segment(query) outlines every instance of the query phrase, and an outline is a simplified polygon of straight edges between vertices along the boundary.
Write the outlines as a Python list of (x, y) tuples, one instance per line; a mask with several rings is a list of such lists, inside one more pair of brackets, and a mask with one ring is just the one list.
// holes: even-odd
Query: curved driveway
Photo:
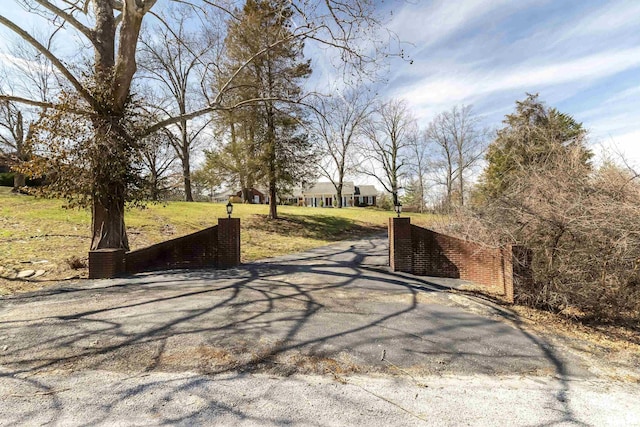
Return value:
[[(509, 312), (482, 300), (447, 292), (458, 282), (390, 273), (386, 267), (387, 239), (375, 238), (346, 242), (302, 253), (257, 262), (228, 270), (198, 270), (142, 274), (123, 279), (91, 281), (0, 299), (0, 424), (44, 423), (81, 424), (86, 416), (90, 424), (126, 422), (139, 418), (142, 424), (198, 422), (202, 405), (217, 414), (207, 418), (210, 422), (255, 424), (316, 423), (312, 412), (286, 413), (301, 404), (300, 396), (320, 407), (337, 397), (328, 390), (341, 385), (364, 390), (356, 381), (396, 382), (398, 393), (406, 393), (404, 381), (422, 393), (424, 378), (509, 378), (528, 376), (543, 378), (549, 383), (540, 399), (551, 399), (549, 417), (575, 422), (567, 400), (570, 379), (590, 377), (587, 369), (575, 360), (563, 360), (548, 343), (526, 331)], [(278, 409), (277, 396), (266, 400), (285, 418), (247, 417), (229, 401), (214, 407), (211, 402), (184, 403), (175, 417), (157, 408), (159, 396), (170, 402), (190, 387), (205, 390), (218, 380), (226, 387), (245, 386), (249, 395), (264, 387), (265, 378), (280, 378), (278, 396), (303, 388), (288, 400), (294, 406)], [(372, 425), (370, 417), (384, 417), (386, 425), (422, 424), (426, 416), (368, 390), (366, 395), (382, 407), (348, 424)], [(327, 387), (322, 392), (305, 394), (310, 377)], [(340, 414), (350, 412), (344, 408), (317, 425), (340, 424)], [(142, 398), (141, 413), (125, 405)], [(34, 409), (34, 405), (47, 408), (45, 412)], [(228, 399), (242, 400), (244, 393)], [(92, 386), (101, 393), (92, 396)], [(241, 384), (260, 380), (254, 385)]]

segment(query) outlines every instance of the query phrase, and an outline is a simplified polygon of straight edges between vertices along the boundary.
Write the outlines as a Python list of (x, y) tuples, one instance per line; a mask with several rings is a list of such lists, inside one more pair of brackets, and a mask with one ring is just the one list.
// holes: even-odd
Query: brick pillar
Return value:
[(391, 217), (389, 221), (388, 233), (389, 237), (389, 262), (392, 271), (412, 272), (412, 253), (411, 230), (410, 218), (406, 217)]
[(125, 271), (125, 249), (97, 249), (89, 252), (89, 279), (96, 279), (113, 278), (123, 274)]
[(218, 231), (217, 266), (223, 268), (227, 268), (240, 265), (240, 218), (218, 218)]

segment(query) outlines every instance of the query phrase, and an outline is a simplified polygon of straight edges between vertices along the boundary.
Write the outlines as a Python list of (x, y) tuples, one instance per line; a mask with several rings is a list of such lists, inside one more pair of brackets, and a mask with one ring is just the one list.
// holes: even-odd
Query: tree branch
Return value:
[(94, 39), (94, 31), (84, 25), (80, 22), (71, 14), (61, 9), (47, 1), (43, 0), (34, 0), (34, 1), (63, 19), (71, 24), (75, 28), (83, 34), (90, 40), (93, 41)]
[(44, 55), (66, 78), (81, 95), (84, 99), (92, 105), (97, 105), (96, 101), (93, 97), (55, 55), (28, 33), (11, 21), (2, 15), (0, 15), (0, 23), (14, 32)]
[(59, 105), (53, 103), (33, 100), (25, 98), (10, 95), (6, 95), (0, 94), (0, 101), (13, 102), (44, 108), (50, 108), (58, 110), (65, 110), (65, 111), (80, 115), (91, 115), (94, 114), (86, 110), (74, 109), (69, 109), (67, 106), (63, 107)]

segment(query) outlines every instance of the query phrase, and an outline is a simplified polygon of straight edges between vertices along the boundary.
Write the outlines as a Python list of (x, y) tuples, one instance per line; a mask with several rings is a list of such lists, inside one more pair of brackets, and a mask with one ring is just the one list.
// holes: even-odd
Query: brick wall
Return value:
[(189, 235), (184, 236), (163, 242), (125, 254), (125, 273), (132, 274), (145, 271), (182, 268), (199, 268), (211, 266), (216, 267), (218, 227), (214, 226)]
[(513, 301), (513, 282), (514, 278), (512, 248), (493, 248), (438, 233), (431, 230), (412, 225), (409, 218), (390, 218), (389, 224), (390, 264), (392, 270), (408, 272), (418, 275), (453, 278), (471, 281), (486, 288), (489, 292), (502, 295), (509, 301)]
[(89, 252), (89, 278), (110, 278), (125, 274), (132, 274), (147, 271), (184, 268), (195, 268), (212, 267), (229, 268), (240, 264), (240, 220), (236, 218), (222, 218), (218, 220), (218, 225), (184, 236), (163, 242), (141, 249), (126, 253), (121, 249), (106, 249)]

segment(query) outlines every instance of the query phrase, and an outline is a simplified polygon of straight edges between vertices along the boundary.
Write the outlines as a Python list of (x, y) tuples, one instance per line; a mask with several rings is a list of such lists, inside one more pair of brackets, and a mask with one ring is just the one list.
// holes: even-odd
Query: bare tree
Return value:
[(370, 101), (363, 91), (350, 90), (328, 98), (320, 97), (314, 109), (314, 119), (312, 127), (319, 137), (320, 147), (323, 157), (320, 166), (321, 175), (329, 179), (336, 189), (337, 197), (337, 207), (342, 208), (342, 192), (345, 177), (356, 172), (357, 162), (355, 156), (355, 146), (358, 138), (363, 135), (365, 123), (371, 112)]
[[(169, 9), (166, 13), (158, 13), (162, 23), (155, 26), (141, 38), (140, 61), (143, 77), (148, 77), (157, 83), (153, 86), (160, 92), (159, 96), (164, 99), (163, 105), (168, 116), (183, 116), (194, 108), (205, 104), (206, 92), (200, 89), (205, 87), (206, 71), (211, 53), (218, 44), (217, 34), (208, 26), (212, 23), (206, 21), (196, 27), (198, 21), (193, 9), (185, 5), (180, 5)], [(191, 186), (191, 160), (192, 154), (203, 131), (210, 123), (210, 119), (190, 121), (184, 117), (172, 126), (176, 132), (171, 134), (170, 142), (181, 162), (184, 186), (185, 201), (193, 201)], [(172, 22), (170, 27), (166, 22)]]
[(480, 128), (478, 118), (472, 113), (472, 106), (464, 106), (459, 107), (455, 106), (449, 111), (441, 113), (433, 119), (426, 131), (427, 138), (436, 147), (434, 165), (436, 170), (437, 182), (445, 186), (445, 207), (450, 209), (454, 200), (454, 192), (460, 205), (464, 205), (467, 188), (467, 178), (469, 173), (481, 158), (486, 147), (487, 132)]
[(408, 136), (408, 149), (410, 154), (409, 159), (409, 172), (413, 180), (412, 184), (416, 187), (414, 190), (415, 194), (414, 201), (418, 203), (419, 212), (424, 212), (426, 205), (425, 201), (426, 197), (426, 188), (428, 177), (429, 167), (431, 160), (431, 154), (430, 145), (428, 141), (426, 133), (415, 128)]
[(378, 104), (365, 128), (366, 139), (361, 154), (365, 160), (365, 166), (358, 169), (360, 173), (373, 177), (382, 185), (384, 189), (392, 195), (394, 205), (398, 205), (398, 193), (401, 188), (401, 181), (407, 171), (409, 163), (409, 150), (410, 136), (417, 125), (406, 104), (403, 100), (394, 99), (387, 102)]
[(168, 174), (176, 160), (176, 156), (171, 143), (173, 136), (168, 129), (164, 129), (146, 138), (141, 149), (141, 159), (144, 169), (147, 173), (143, 178), (147, 185), (148, 196), (154, 201), (158, 201), (162, 198), (163, 194), (167, 193), (170, 187), (167, 182), (169, 178)]
[[(59, 174), (59, 178), (68, 178), (65, 184), (57, 187), (67, 198), (86, 193), (92, 207), (92, 249), (109, 248), (129, 248), (124, 219), (125, 202), (136, 197), (132, 187), (136, 176), (135, 165), (138, 140), (170, 125), (182, 123), (221, 109), (232, 109), (240, 105), (226, 103), (224, 95), (236, 74), (230, 75), (228, 84), (219, 85), (217, 93), (210, 93), (206, 103), (182, 114), (172, 114), (136, 134), (130, 132), (135, 106), (131, 94), (132, 81), (137, 70), (136, 56), (141, 28), (158, 0), (17, 0), (14, 2), (41, 20), (51, 38), (65, 34), (80, 40), (79, 50), (89, 49), (92, 54), (88, 75), (81, 76), (61, 57), (41, 43), (20, 25), (0, 14), (0, 24), (23, 39), (49, 60), (67, 88), (57, 102), (43, 102), (25, 94), (0, 94), (0, 100), (17, 102), (53, 110), (43, 124), (40, 140), (54, 142), (48, 147), (66, 146), (64, 153), (81, 162), (82, 168), (66, 167), (68, 174)], [(289, 20), (291, 29), (238, 67), (238, 73), (260, 56), (288, 40), (308, 41), (339, 50), (341, 61), (355, 69), (366, 70), (369, 64), (376, 65), (376, 55), (380, 53), (379, 30), (381, 22), (372, 2), (365, 0), (296, 1), (282, 3), (282, 7), (291, 7), (294, 13)], [(226, 3), (215, 0), (196, 1), (180, 0), (205, 14), (212, 10), (223, 10), (231, 21), (239, 19)], [(241, 105), (253, 103), (260, 100), (244, 99)], [(76, 149), (68, 148), (70, 141), (75, 141)], [(287, 99), (286, 102), (297, 102), (301, 99)], [(374, 49), (366, 42), (374, 40)], [(61, 160), (57, 165), (62, 167), (67, 165)]]
[[(23, 112), (16, 104), (4, 101), (0, 103), (0, 152), (10, 159), (14, 165), (29, 160), (29, 144), (32, 134), (30, 121), (23, 116)], [(13, 191), (17, 191), (26, 185), (26, 179), (23, 173), (17, 172), (14, 177)]]
[[(9, 44), (6, 55), (12, 60), (4, 62), (0, 79), (0, 84), (4, 83), (9, 89), (28, 94), (32, 98), (42, 102), (46, 102), (51, 93), (53, 75), (51, 63), (46, 57), (33, 51), (32, 47), (23, 40), (19, 39)], [(29, 106), (11, 101), (5, 100), (0, 102), (0, 152), (12, 160), (17, 171), (21, 163), (28, 161), (30, 157), (30, 147), (33, 134), (33, 127), (42, 112), (42, 108)], [(14, 192), (26, 185), (26, 176), (18, 170), (14, 176)], [(51, 50), (51, 41), (49, 38), (45, 43)], [(42, 34), (37, 38), (42, 39)]]

